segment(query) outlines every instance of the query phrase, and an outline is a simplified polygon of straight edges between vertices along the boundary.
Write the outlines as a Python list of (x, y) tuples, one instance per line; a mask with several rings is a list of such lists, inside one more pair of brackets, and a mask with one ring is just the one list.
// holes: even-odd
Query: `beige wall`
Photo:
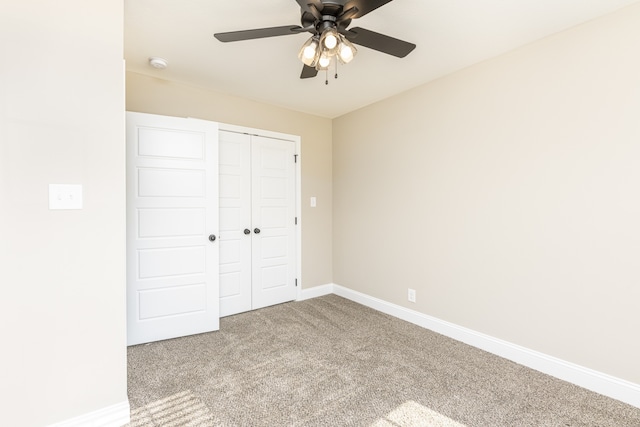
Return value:
[[(125, 291), (125, 196), (123, 34), (123, 3), (116, 1), (59, 0), (55, 1), (22, 0), (4, 3), (0, 16), (2, 65), (0, 73), (0, 280), (2, 291), (0, 307), (0, 335), (3, 341), (0, 356), (0, 424), (8, 426), (43, 426), (126, 402)], [(84, 185), (84, 210), (50, 211), (48, 207), (48, 187), (50, 183)]]
[[(640, 226), (640, 169), (637, 165), (640, 154), (640, 55), (640, 7), (636, 6), (526, 47), (333, 121), (132, 73), (127, 75), (127, 110), (179, 116), (188, 116), (302, 136), (303, 176), (303, 284), (305, 288), (332, 282), (597, 370), (640, 384), (637, 366), (640, 293)], [(0, 48), (6, 60), (0, 71), (0, 278), (2, 289), (0, 329), (5, 351), (0, 352), (0, 395), (4, 425), (44, 426), (126, 401), (125, 302), (125, 184), (122, 49), (122, 2), (66, 0), (55, 2), (21, 0), (0, 13)], [(49, 183), (84, 184), (83, 211), (48, 211), (46, 190)], [(406, 303), (407, 287), (417, 289), (417, 304)], [(318, 196), (318, 208), (307, 207), (310, 196)]]
[[(302, 202), (302, 287), (307, 288), (332, 283), (332, 183), (332, 141), (331, 120), (260, 103), (241, 98), (229, 96), (190, 86), (159, 79), (135, 73), (128, 72), (126, 76), (126, 109), (132, 111), (181, 117), (191, 117), (301, 136)], [(317, 197), (317, 208), (309, 208), (309, 199), (313, 196)]]
[[(522, 346), (640, 384), (638, 364), (640, 319), (640, 112), (640, 6), (636, 5), (467, 69), (405, 93), (336, 119), (333, 124), (334, 282), (353, 289)], [(417, 290), (417, 304), (407, 303), (407, 287)]]

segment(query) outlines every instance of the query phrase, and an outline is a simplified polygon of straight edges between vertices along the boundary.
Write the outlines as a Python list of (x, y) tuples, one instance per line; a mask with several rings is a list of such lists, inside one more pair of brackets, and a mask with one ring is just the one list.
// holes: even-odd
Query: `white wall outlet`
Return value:
[(49, 184), (49, 210), (66, 210), (83, 209), (82, 185)]
[(408, 301), (414, 303), (416, 302), (416, 291), (413, 289), (408, 289)]

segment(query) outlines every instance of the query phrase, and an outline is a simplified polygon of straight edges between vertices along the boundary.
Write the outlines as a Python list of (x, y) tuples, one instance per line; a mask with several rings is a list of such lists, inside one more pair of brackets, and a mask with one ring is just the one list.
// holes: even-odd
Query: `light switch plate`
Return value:
[(49, 184), (49, 210), (66, 210), (81, 209), (83, 208), (82, 185), (53, 184)]
[(312, 207), (316, 207), (317, 204), (316, 197), (311, 197), (310, 200), (310, 206)]

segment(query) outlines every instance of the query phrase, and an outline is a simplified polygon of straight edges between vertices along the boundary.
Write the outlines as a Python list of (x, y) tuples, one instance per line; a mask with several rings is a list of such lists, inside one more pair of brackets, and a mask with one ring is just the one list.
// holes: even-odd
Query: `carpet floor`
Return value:
[(128, 351), (128, 389), (131, 408), (131, 427), (212, 426), (363, 426), (384, 427), (433, 426), (440, 427), (535, 426), (591, 426), (640, 427), (640, 409), (586, 390), (334, 295), (304, 301), (288, 303), (221, 319), (220, 331), (130, 347)]

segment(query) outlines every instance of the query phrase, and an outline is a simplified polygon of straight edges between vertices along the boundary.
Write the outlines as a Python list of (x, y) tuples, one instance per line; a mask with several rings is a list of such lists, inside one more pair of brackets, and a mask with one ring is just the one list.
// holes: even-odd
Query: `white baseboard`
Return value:
[(49, 427), (120, 427), (130, 422), (130, 406), (128, 400), (123, 402), (86, 414), (61, 422), (50, 425)]
[(335, 294), (374, 309), (481, 349), (509, 360), (595, 392), (640, 408), (640, 385), (633, 383), (587, 368), (517, 345), (421, 313), (347, 288), (342, 286), (333, 284), (332, 289)]
[(323, 285), (317, 286), (311, 288), (305, 289), (300, 289), (298, 296), (297, 301), (301, 301), (326, 295), (332, 294), (334, 285), (332, 284), (327, 284)]

